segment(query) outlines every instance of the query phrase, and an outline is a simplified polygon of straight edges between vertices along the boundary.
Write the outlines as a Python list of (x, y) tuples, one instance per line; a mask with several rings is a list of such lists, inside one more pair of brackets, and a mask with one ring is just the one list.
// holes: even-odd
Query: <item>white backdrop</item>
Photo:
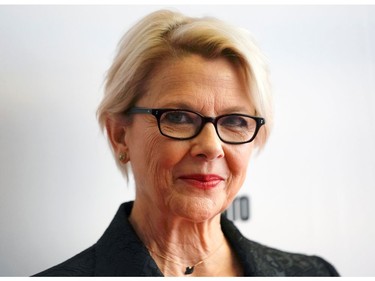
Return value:
[[(373, 257), (375, 250), (375, 148), (375, 6), (217, 6), (174, 6), (179, 10), (191, 16), (214, 16), (246, 28), (252, 32), (269, 59), (272, 72), (276, 114), (274, 131), (264, 151), (252, 160), (247, 181), (240, 193), (250, 198), (251, 220), (235, 222), (247, 237), (267, 245), (289, 251), (320, 255), (332, 263), (343, 276), (375, 276)], [(120, 203), (134, 198), (134, 184), (127, 186), (115, 165), (105, 139), (99, 130), (95, 116), (96, 107), (101, 99), (104, 75), (112, 60), (118, 40), (129, 27), (145, 14), (165, 6), (0, 6), (0, 276), (28, 276), (65, 260), (96, 242), (110, 222)]]

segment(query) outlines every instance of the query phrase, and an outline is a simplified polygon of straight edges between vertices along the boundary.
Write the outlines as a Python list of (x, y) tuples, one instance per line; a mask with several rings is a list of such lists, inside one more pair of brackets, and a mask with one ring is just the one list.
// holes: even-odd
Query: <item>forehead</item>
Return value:
[(148, 90), (143, 100), (147, 100), (148, 106), (161, 107), (178, 103), (191, 104), (195, 104), (195, 107), (200, 106), (213, 107), (226, 104), (233, 106), (236, 105), (243, 105), (246, 107), (251, 107), (250, 95), (243, 70), (225, 58), (207, 59), (197, 55), (192, 55), (181, 59), (175, 59), (164, 62), (155, 69), (148, 83)]
[(209, 85), (213, 86), (219, 83), (224, 87), (233, 89), (238, 88), (244, 89), (246, 87), (245, 82), (245, 77), (241, 68), (235, 65), (225, 58), (206, 59), (198, 55), (191, 55), (182, 59), (172, 59), (165, 62), (160, 65), (155, 69), (154, 74), (151, 80), (151, 84), (159, 84), (158, 86), (166, 90), (170, 88), (183, 87), (190, 84), (203, 85)]

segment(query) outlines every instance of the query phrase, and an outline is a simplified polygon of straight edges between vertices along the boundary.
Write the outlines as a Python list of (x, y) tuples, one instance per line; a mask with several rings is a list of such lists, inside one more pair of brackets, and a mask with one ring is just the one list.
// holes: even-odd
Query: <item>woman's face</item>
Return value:
[[(199, 222), (209, 219), (222, 212), (228, 207), (236, 195), (244, 181), (250, 156), (253, 148), (253, 143), (237, 145), (223, 143), (219, 138), (212, 123), (207, 123), (199, 135), (193, 139), (181, 141), (168, 138), (160, 134), (155, 117), (149, 114), (135, 114), (126, 129), (125, 140), (128, 149), (130, 160), (136, 183), (136, 204), (158, 210), (167, 216), (178, 216), (192, 221)], [(192, 110), (206, 116), (215, 117), (219, 115), (231, 113), (241, 113), (253, 115), (254, 111), (244, 79), (242, 72), (227, 60), (223, 58), (207, 60), (197, 55), (192, 55), (183, 59), (165, 62), (154, 71), (148, 86), (148, 91), (137, 103), (137, 107), (158, 108), (175, 108)]]

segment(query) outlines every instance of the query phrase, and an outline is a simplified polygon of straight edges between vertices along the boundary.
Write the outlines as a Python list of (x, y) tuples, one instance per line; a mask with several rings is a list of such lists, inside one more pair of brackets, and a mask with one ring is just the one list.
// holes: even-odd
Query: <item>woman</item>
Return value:
[(129, 31), (122, 40), (116, 57), (108, 73), (104, 98), (98, 110), (99, 123), (106, 130), (111, 147), (121, 171), (127, 176), (130, 167), (136, 183), (136, 199), (122, 205), (111, 224), (102, 237), (95, 245), (67, 261), (39, 274), (39, 276), (89, 276), (93, 275), (156, 276), (324, 276), (338, 275), (336, 271), (329, 263), (318, 257), (287, 253), (260, 245), (243, 237), (233, 224), (221, 215), (232, 202), (244, 182), (250, 156), (264, 145), (269, 135), (272, 117), (267, 67), (264, 58), (246, 32), (210, 18), (196, 19), (168, 11), (158, 11), (144, 18)]

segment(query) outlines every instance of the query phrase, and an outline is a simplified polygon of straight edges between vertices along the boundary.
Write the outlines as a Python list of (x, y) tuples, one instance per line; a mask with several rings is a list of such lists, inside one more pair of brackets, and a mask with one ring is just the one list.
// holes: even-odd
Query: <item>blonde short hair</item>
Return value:
[(257, 115), (266, 119), (266, 123), (254, 141), (257, 148), (263, 147), (269, 135), (272, 122), (272, 108), (268, 68), (265, 57), (255, 43), (251, 36), (246, 30), (232, 26), (218, 19), (206, 17), (202, 18), (196, 18), (188, 17), (180, 13), (167, 10), (160, 10), (147, 15), (132, 27), (123, 37), (119, 43), (117, 54), (107, 74), (104, 97), (97, 111), (100, 127), (104, 130), (107, 117), (122, 113), (132, 107), (145, 92), (151, 71), (159, 64), (167, 59), (177, 59), (192, 54), (199, 54), (206, 58), (226, 57), (241, 67), (245, 74), (248, 84), (252, 101)]

